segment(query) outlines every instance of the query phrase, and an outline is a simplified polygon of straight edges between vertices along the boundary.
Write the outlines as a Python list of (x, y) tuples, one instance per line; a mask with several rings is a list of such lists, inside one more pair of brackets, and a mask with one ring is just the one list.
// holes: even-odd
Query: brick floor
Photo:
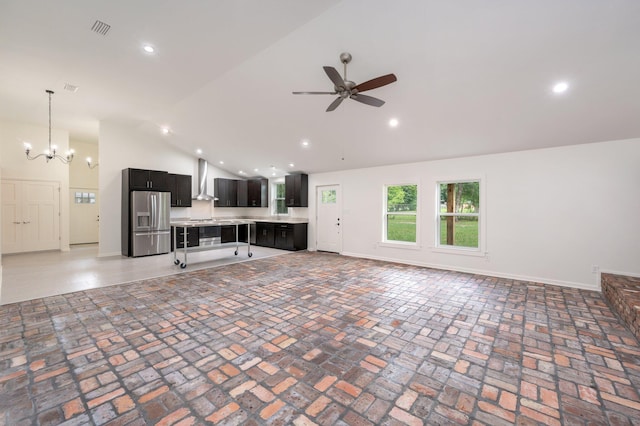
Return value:
[(640, 345), (607, 306), (600, 293), (318, 253), (304, 252), (14, 304), (0, 306), (0, 425), (60, 424), (163, 425), (225, 424), (364, 425), (472, 424), (477, 425), (529, 424), (568, 425), (606, 424), (621, 425), (640, 424)]

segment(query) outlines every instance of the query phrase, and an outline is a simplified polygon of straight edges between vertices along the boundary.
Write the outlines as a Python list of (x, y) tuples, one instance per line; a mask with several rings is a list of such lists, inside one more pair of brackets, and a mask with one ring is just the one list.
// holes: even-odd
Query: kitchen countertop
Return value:
[(293, 224), (304, 223), (308, 223), (308, 219), (304, 218), (294, 218), (271, 216), (269, 217), (216, 217), (207, 219), (176, 218), (171, 220), (171, 226), (220, 226), (260, 222), (273, 223)]
[(198, 219), (194, 220), (188, 219), (177, 219), (170, 221), (170, 226), (181, 227), (193, 227), (216, 226), (239, 225), (251, 224), (255, 221), (247, 219)]

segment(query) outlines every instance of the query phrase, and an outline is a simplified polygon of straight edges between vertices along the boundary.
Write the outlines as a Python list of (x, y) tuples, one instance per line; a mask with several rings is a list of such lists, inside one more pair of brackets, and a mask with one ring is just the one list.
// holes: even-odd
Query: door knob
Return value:
[(29, 224), (31, 222), (27, 221), (25, 221), (21, 223), (25, 224)]

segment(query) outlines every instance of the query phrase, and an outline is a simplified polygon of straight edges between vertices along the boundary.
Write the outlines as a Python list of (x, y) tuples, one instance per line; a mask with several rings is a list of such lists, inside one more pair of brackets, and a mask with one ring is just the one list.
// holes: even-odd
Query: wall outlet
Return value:
[(592, 265), (591, 270), (592, 273), (597, 273), (601, 270), (600, 269), (598, 265)]

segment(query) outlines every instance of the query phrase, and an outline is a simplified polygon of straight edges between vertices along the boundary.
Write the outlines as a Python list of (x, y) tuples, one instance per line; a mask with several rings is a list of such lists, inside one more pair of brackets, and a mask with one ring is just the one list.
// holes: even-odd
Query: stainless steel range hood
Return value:
[(217, 198), (211, 195), (207, 194), (207, 183), (208, 163), (206, 159), (198, 158), (198, 194), (192, 198), (195, 200), (202, 200), (204, 201), (217, 200)]

